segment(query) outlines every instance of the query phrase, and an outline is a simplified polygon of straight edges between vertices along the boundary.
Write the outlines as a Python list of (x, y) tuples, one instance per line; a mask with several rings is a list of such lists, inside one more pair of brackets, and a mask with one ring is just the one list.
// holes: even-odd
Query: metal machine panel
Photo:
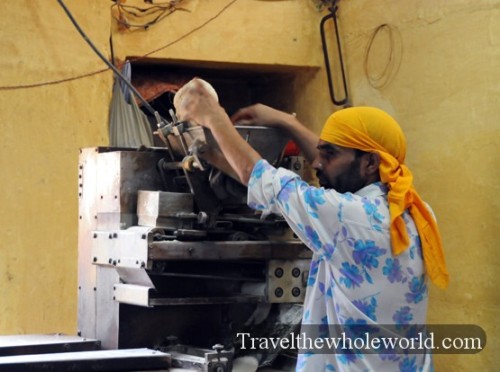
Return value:
[(114, 294), (113, 299), (118, 302), (128, 304), (148, 307), (151, 306), (149, 300), (149, 292), (151, 288), (149, 287), (142, 286), (130, 284), (116, 284), (114, 287)]
[(152, 190), (161, 189), (161, 176), (155, 171), (157, 162), (165, 155), (166, 151), (137, 151), (133, 149), (101, 148), (86, 148), (80, 150), (79, 171), (79, 235), (78, 276), (79, 280), (78, 313), (78, 335), (101, 340), (103, 348), (118, 348), (118, 303), (112, 300), (113, 294), (113, 285), (119, 282), (119, 276), (115, 270), (110, 270), (105, 267), (94, 265), (92, 252), (93, 240), (93, 231), (112, 230), (117, 231), (128, 227), (136, 223), (137, 194), (139, 190)]
[[(255, 329), (263, 335), (272, 334), (276, 319), (292, 314), (294, 320), (300, 316), (311, 252), (287, 230), (286, 222), (278, 216), (260, 216), (247, 206), (233, 180), (206, 164), (206, 170), (179, 168), (179, 163), (165, 152), (148, 149), (126, 150), (128, 149), (83, 149), (80, 161), (79, 297), (78, 322), (81, 336), (99, 339), (104, 349), (148, 348), (169, 352), (173, 336), (189, 348), (171, 357), (191, 365), (194, 348), (208, 349), (219, 344), (233, 354), (234, 334), (239, 330)], [(198, 365), (215, 366), (221, 356), (217, 351), (215, 359), (207, 359), (205, 354), (198, 355)], [(296, 321), (286, 327), (295, 327)]]
[(310, 260), (303, 260), (270, 260), (268, 263), (268, 282), (267, 295), (269, 302), (276, 303), (284, 302), (282, 303), (302, 302), (304, 301), (308, 275), (309, 271)]
[(141, 349), (105, 350), (60, 353), (40, 354), (16, 356), (9, 356), (0, 358), (0, 371), (10, 372), (43, 371), (131, 371), (158, 370), (167, 370), (171, 365), (171, 357), (169, 354), (154, 350), (143, 348)]
[(95, 207), (95, 202), (97, 199), (96, 179), (97, 171), (97, 163), (96, 148), (90, 149), (81, 149), (79, 160), (79, 221), (78, 248), (78, 334), (91, 338), (95, 338), (96, 334), (96, 267), (91, 264), (91, 247), (92, 237), (89, 232), (96, 229), (97, 217)]
[(92, 249), (91, 250), (93, 263), (101, 265), (135, 268), (144, 268), (148, 260), (148, 234), (152, 229), (148, 227), (133, 226), (126, 230), (104, 231), (93, 231)]
[(100, 349), (100, 342), (97, 340), (68, 335), (58, 334), (31, 334), (29, 335), (22, 335), (0, 336), (0, 357), (6, 356), (32, 354), (39, 354), (48, 353), (85, 351), (96, 350)]

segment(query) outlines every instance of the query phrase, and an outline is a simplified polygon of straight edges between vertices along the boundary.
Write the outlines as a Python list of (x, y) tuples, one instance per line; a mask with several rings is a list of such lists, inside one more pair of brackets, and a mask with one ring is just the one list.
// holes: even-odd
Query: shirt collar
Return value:
[(387, 185), (386, 185), (381, 182), (376, 182), (369, 185), (368, 185), (354, 193), (356, 195), (363, 197), (374, 197), (386, 195), (388, 191)]

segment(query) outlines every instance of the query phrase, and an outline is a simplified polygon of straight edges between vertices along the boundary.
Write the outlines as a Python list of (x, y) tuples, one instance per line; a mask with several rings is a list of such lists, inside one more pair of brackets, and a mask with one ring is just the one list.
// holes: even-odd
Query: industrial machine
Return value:
[[(160, 149), (125, 150), (100, 148), (83, 150), (80, 159), (80, 271), (79, 324), (81, 336), (99, 339), (104, 348), (115, 349), (146, 347), (172, 353), (180, 366), (186, 366), (181, 357), (197, 355), (200, 349), (210, 350), (217, 345), (211, 355), (218, 358), (221, 354), (227, 356), (227, 365), (219, 371), (231, 370), (231, 358), (239, 355), (236, 334), (248, 330), (270, 336), (275, 332), (286, 332), (299, 324), (309, 265), (310, 252), (293, 236), (282, 217), (258, 215), (246, 205), (246, 188), (237, 182), (230, 167), (207, 129), (188, 123), (174, 122), (162, 132), (167, 147)], [(276, 129), (257, 127), (237, 127), (238, 131), (262, 156), (275, 165), (287, 162), (297, 171), (303, 166), (299, 157), (283, 159), (283, 153), (288, 140)], [(277, 356), (260, 356), (263, 365)], [(202, 363), (208, 371), (214, 363), (208, 359)], [(277, 331), (276, 322), (282, 325)]]
[[(41, 353), (35, 361), (19, 356), (0, 357), (0, 370), (31, 370), (140, 370), (233, 371), (233, 361), (242, 356), (252, 356), (262, 366), (294, 369), (295, 359), (288, 351), (241, 350), (237, 334), (247, 332), (257, 337), (287, 337), (300, 323), (311, 254), (293, 235), (281, 217), (260, 215), (246, 205), (246, 188), (237, 181), (234, 173), (207, 130), (194, 124), (174, 121), (158, 133), (167, 146), (150, 148), (86, 148), (81, 150), (79, 162), (79, 181), (78, 336), (82, 345), (91, 342), (91, 350), (65, 347), (40, 349), (31, 353)], [(288, 139), (276, 129), (257, 127), (237, 127), (240, 134), (268, 161), (300, 172), (304, 163), (299, 156), (283, 156)], [(72, 344), (56, 335), (62, 345)], [(11, 350), (4, 355), (21, 354)], [(0, 350), (7, 350), (0, 339)], [(44, 343), (56, 344), (53, 340)]]

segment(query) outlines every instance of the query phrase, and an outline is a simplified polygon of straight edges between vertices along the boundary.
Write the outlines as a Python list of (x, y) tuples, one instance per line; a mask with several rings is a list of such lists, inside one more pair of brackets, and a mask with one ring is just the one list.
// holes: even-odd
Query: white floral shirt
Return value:
[[(374, 183), (354, 193), (340, 193), (311, 186), (301, 180), (297, 174), (282, 168), (275, 169), (264, 160), (260, 160), (253, 169), (248, 188), (248, 206), (266, 214), (273, 213), (282, 215), (295, 233), (313, 252), (304, 304), (302, 327), (309, 325), (390, 325), (425, 324), (428, 299), (428, 291), (419, 237), (411, 216), (407, 212), (403, 215), (410, 238), (410, 248), (397, 256), (392, 255), (389, 231), (389, 214), (386, 186), (381, 183)], [(403, 353), (391, 354), (354, 352), (350, 353), (318, 353), (313, 350), (299, 353), (296, 370), (312, 372), (327, 371), (432, 371), (432, 359), (430, 354)]]

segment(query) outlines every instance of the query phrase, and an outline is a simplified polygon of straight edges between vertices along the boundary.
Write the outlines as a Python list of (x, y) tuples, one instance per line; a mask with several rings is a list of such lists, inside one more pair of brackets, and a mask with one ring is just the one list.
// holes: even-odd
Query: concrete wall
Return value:
[[(498, 328), (495, 318), (499, 315), (497, 284), (498, 258), (495, 254), (495, 229), (498, 225), (498, 154), (500, 71), (496, 66), (500, 56), (500, 2), (496, 0), (419, 0), (340, 1), (339, 23), (353, 105), (377, 105), (393, 114), (405, 130), (409, 144), (407, 161), (414, 174), (417, 189), (433, 207), (440, 222), (452, 283), (446, 292), (432, 288), (429, 318), (430, 323), (474, 323), (484, 328), (489, 336), (487, 349), (478, 355), (439, 355), (435, 357), (437, 371), (493, 370)], [(78, 34), (55, 0), (0, 2), (2, 25), (0, 33), (0, 125), (3, 140), (0, 149), (1, 188), (0, 235), (0, 334), (63, 332), (76, 334), (76, 300), (78, 148), (108, 144), (107, 124), (112, 75)], [(297, 115), (315, 130), (319, 130), (328, 114), (335, 109), (328, 99), (318, 28), (322, 15), (312, 0), (265, 1), (251, 0), (187, 0), (182, 4), (188, 11), (175, 13), (145, 31), (120, 31), (111, 16), (110, 2), (66, 0), (66, 4), (97, 47), (107, 56), (111, 55), (109, 40), (111, 34), (115, 58), (140, 57), (160, 49), (147, 57), (161, 61), (201, 61), (208, 63), (244, 64), (250, 68), (282, 68), (301, 72), (294, 89)], [(368, 44), (376, 29), (385, 24), (374, 39), (367, 57)], [(144, 4), (138, 0), (129, 0), (127, 4)]]

